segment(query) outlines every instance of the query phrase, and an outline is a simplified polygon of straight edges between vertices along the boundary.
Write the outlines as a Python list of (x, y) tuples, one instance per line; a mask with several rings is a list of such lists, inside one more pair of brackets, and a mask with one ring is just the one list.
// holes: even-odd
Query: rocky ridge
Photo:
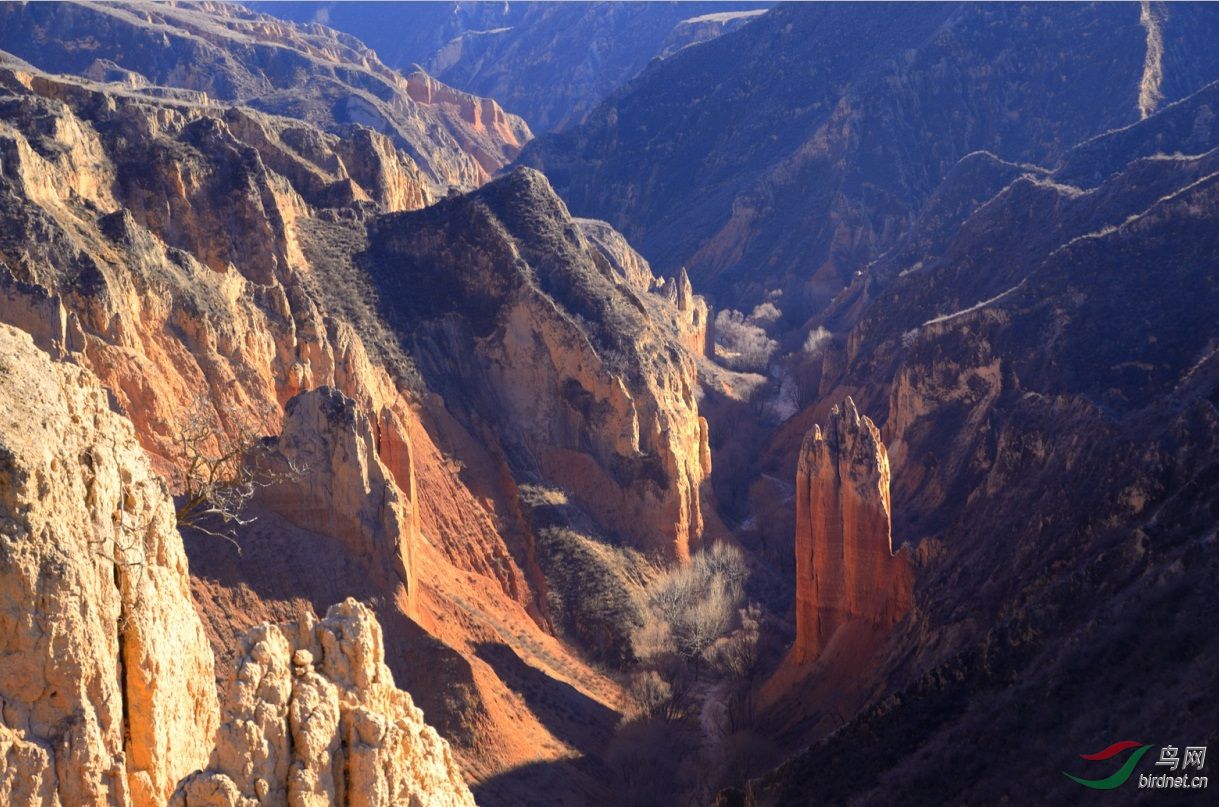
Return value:
[[(545, 573), (535, 559), (536, 526), (522, 505), (522, 487), (496, 447), (432, 390), (384, 318), (378, 290), (357, 266), (382, 215), (425, 204), (433, 187), (393, 139), (365, 127), (326, 129), (242, 105), (201, 103), (163, 86), (130, 93), (111, 80), (50, 74), (6, 55), (0, 74), (2, 173), (0, 177), (0, 319), (28, 332), (42, 351), (90, 371), (108, 388), (156, 471), (179, 489), (183, 431), (206, 423), (220, 443), (243, 432), (280, 436), (263, 446), (272, 458), (300, 460), (307, 473), (259, 490), (246, 523), (230, 544), (185, 531), (193, 597), (220, 669), (242, 658), (245, 632), (356, 596), (371, 606), (385, 630), (385, 662), (444, 737), (482, 800), (516, 804), (528, 782), (500, 775), (506, 768), (546, 764), (569, 790), (597, 800), (604, 785), (570, 761), (594, 752), (614, 728), (621, 690), (556, 636)], [(639, 330), (654, 339), (670, 372), (662, 387), (649, 387), (647, 352), (630, 348), (614, 353), (623, 387), (606, 374), (611, 391), (634, 387), (674, 435), (677, 483), (658, 493), (670, 508), (640, 540), (695, 539), (700, 509), (698, 484), (710, 462), (693, 398), (691, 361), (682, 345), (692, 341), (697, 299), (688, 294), (683, 312), (657, 293), (613, 280), (609, 255), (643, 279), (649, 270), (616, 234), (603, 232), (600, 248), (583, 239), (578, 256), (547, 242), (532, 245), (536, 263), (596, 265), (592, 306), (636, 299)], [(594, 366), (612, 354), (562, 317), (567, 338), (554, 345), (557, 363)], [(626, 489), (650, 490), (628, 466), (616, 469)], [(580, 443), (566, 455), (578, 470), (594, 452)], [(326, 518), (301, 517), (319, 502), (326, 502)]]
[[(384, 62), (407, 73), (418, 64), (449, 85), (495, 99), (526, 119), (536, 132), (560, 129), (578, 123), (601, 99), (639, 73), (655, 57), (737, 27), (734, 12), (763, 11), (770, 3), (746, 2), (651, 2), (644, 4), (593, 3), (568, 5), (539, 2), (501, 4), (436, 3), (390, 10), (367, 3), (276, 3), (254, 3), (259, 11), (301, 22), (319, 22), (358, 37), (376, 50)], [(731, 19), (692, 20), (700, 16)]]
[[(893, 525), (920, 566), (911, 617), (898, 625), (874, 657), (869, 696), (845, 726), (819, 724), (825, 738), (723, 803), (787, 804), (812, 791), (829, 800), (902, 801), (914, 781), (935, 800), (995, 801), (1015, 797), (1008, 774), (1043, 758), (1030, 740), (1001, 762), (979, 751), (966, 782), (934, 782), (919, 772), (965, 737), (979, 748), (1022, 732), (1071, 747), (1087, 746), (1113, 728), (1098, 717), (1106, 703), (1124, 703), (1121, 725), (1148, 735), (1209, 732), (1207, 706), (1185, 694), (1219, 652), (1211, 636), (1195, 629), (1193, 615), (1214, 610), (1204, 595), (1219, 572), (1211, 556), (1215, 459), (1219, 433), (1213, 324), (1217, 305), (1213, 250), (1215, 128), (1211, 126), (1214, 84), (1139, 121), (1087, 141), (1065, 155), (1058, 169), (1015, 166), (986, 153), (967, 156), (952, 174), (905, 242), (859, 277), (824, 317), (838, 331), (817, 360), (815, 401), (781, 430), (774, 446), (794, 465), (793, 433), (824, 416), (824, 402), (850, 394), (874, 412), (891, 450)], [(848, 781), (837, 749), (843, 746), (890, 761), (860, 780)], [(1039, 801), (1068, 801), (1079, 787), (1062, 776), (1034, 785)], [(1153, 698), (1140, 689), (1131, 670), (1175, 684)], [(1148, 646), (1132, 639), (1150, 629), (1158, 638)], [(919, 751), (907, 746), (911, 731), (922, 737)]]
[(28, 335), (6, 324), (0, 326), (0, 394), (6, 402), (0, 430), (0, 700), (0, 803), (163, 805), (179, 779), (204, 763), (218, 719), (211, 649), (191, 601), (187, 559), (175, 524), (174, 507), (163, 481), (152, 471), (128, 421), (113, 411), (109, 393), (86, 368), (52, 361)]
[[(673, 276), (684, 264), (698, 287), (720, 306), (748, 310), (780, 291), (785, 328), (800, 327), (853, 279), (855, 272), (898, 244), (949, 171), (968, 153), (984, 149), (1009, 162), (1051, 165), (1081, 140), (1138, 121), (1148, 47), (1138, 6), (1072, 6), (1047, 9), (1006, 5), (921, 4), (870, 16), (848, 6), (791, 5), (776, 8), (739, 30), (654, 64), (591, 111), (583, 124), (538, 138), (527, 146), (517, 162), (544, 171), (575, 214), (603, 219), (622, 232), (663, 275)], [(1157, 7), (1157, 31), (1163, 43), (1159, 85), (1166, 102), (1182, 98), (1214, 78), (1218, 67), (1204, 41), (1213, 34), (1214, 18), (1197, 6)]]
[[(593, 245), (539, 173), (520, 169), (473, 193), (414, 214), (383, 217), (375, 223), (364, 263), (388, 302), (390, 322), (409, 337), (425, 381), (477, 431), (499, 431), (500, 449), (517, 479), (551, 484), (568, 491), (594, 519), (638, 549), (669, 558), (685, 558), (703, 537), (705, 482), (711, 470), (705, 422), (697, 413), (697, 366), (682, 344), (705, 339), (705, 304), (695, 300), (687, 280), (667, 304), (661, 296), (638, 289), (654, 285), (642, 263), (617, 271), (605, 259), (606, 241)], [(651, 314), (667, 308), (668, 320)]]

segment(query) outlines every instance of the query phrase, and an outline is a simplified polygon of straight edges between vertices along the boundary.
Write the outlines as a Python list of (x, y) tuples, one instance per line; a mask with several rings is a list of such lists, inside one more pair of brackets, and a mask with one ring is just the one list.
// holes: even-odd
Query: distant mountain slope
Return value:
[(318, 26), (297, 26), (226, 3), (173, 5), (135, 2), (97, 4), (60, 2), (32, 4), (0, 3), (0, 48), (48, 72), (84, 75), (128, 91), (178, 95), (192, 103), (239, 103), (259, 110), (298, 118), (332, 131), (360, 124), (384, 133), (411, 156), (436, 196), (452, 187), (473, 188), (514, 157), (531, 133), (522, 120), (504, 112), (495, 102), (458, 92), (419, 72), (406, 77), (380, 63), (375, 54), (355, 38)]
[[(1136, 5), (1025, 5), (999, 4), (912, 4), (862, 10), (845, 3), (780, 6), (740, 31), (656, 64), (605, 102), (581, 126), (535, 140), (518, 161), (544, 171), (575, 213), (605, 219), (618, 229), (664, 274), (686, 265), (696, 286), (720, 303), (743, 309), (781, 288), (787, 325), (795, 325), (820, 308), (860, 270), (908, 231), (923, 204), (954, 164), (971, 150), (986, 149), (1009, 161), (1052, 165), (1065, 151), (1085, 138), (1138, 120), (1149, 38)], [(1219, 33), (1219, 12), (1203, 5), (1175, 4), (1153, 10), (1164, 51), (1147, 80), (1171, 101), (1219, 76), (1219, 56), (1205, 42)]]
[[(1080, 770), (1076, 754), (1104, 745), (1115, 734), (1203, 744), (1214, 734), (1215, 708), (1195, 691), (1219, 659), (1213, 592), (1219, 575), (1214, 553), (1219, 479), (1219, 131), (1214, 122), (1218, 83), (1141, 121), (1066, 152), (1057, 171), (1012, 165), (983, 152), (969, 156), (950, 176), (908, 239), (857, 280), (829, 321), (847, 325), (817, 359), (808, 407), (779, 431), (769, 453), (791, 467), (801, 431), (825, 418), (828, 405), (849, 393), (882, 424), (892, 462), (893, 537), (919, 550), (915, 613), (872, 667), (880, 690), (874, 705), (844, 727), (814, 713), (796, 730), (801, 745), (822, 740), (722, 804), (789, 805), (815, 803), (1073, 803), (1083, 790), (1059, 772)], [(935, 762), (964, 749), (961, 777), (942, 777)], [(858, 758), (878, 761), (857, 777)]]
[(773, 3), (735, 0), (730, 2), (468, 3), (255, 3), (259, 11), (303, 22), (319, 22), (359, 37), (376, 51), (386, 63), (405, 70), (418, 63), (448, 84), (495, 100), (526, 119), (537, 132), (556, 129), (576, 123), (604, 97), (639, 73), (655, 56), (671, 54), (684, 45), (709, 39), (740, 24), (741, 20), (718, 19), (682, 24), (692, 18), (724, 15), (736, 11), (765, 9)]

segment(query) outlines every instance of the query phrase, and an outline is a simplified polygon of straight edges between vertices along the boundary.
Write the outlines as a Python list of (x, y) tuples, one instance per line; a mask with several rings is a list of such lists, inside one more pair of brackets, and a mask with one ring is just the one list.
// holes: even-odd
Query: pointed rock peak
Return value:
[(843, 404), (843, 417), (853, 426), (859, 427), (860, 423), (860, 415), (852, 398), (847, 396)]
[(693, 292), (692, 285), (685, 266), (682, 266), (679, 275), (677, 285), (677, 306), (680, 311), (687, 311), (693, 306)]
[(661, 290), (664, 297), (672, 304), (676, 305), (677, 301), (677, 285), (671, 277), (666, 277)]
[(832, 409), (824, 429), (815, 425), (803, 441), (797, 472), (797, 521), (795, 542), (797, 557), (797, 639), (792, 654), (797, 665), (815, 659), (840, 627), (849, 623), (862, 623), (881, 630), (891, 627), (911, 608), (912, 572), (904, 555), (894, 556), (891, 549), (890, 474), (887, 453), (874, 422), (859, 413), (851, 397)]

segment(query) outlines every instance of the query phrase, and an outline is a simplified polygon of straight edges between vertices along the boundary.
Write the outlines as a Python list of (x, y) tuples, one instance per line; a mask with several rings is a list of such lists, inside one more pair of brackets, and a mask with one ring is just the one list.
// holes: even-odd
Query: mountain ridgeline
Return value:
[(535, 2), (488, 3), (422, 2), (407, 15), (387, 15), (379, 3), (355, 1), (335, 3), (254, 3), (256, 9), (300, 22), (319, 22), (353, 35), (374, 48), (386, 63), (407, 73), (419, 64), (448, 85), (493, 99), (524, 118), (537, 133), (575, 125), (606, 96), (643, 70), (653, 58), (669, 56), (687, 45), (708, 40), (750, 21), (774, 3), (733, 0), (719, 2), (565, 3)]
[(781, 6), (742, 29), (654, 65), (602, 103), (582, 125), (537, 139), (518, 160), (545, 172), (576, 215), (605, 219), (618, 229), (665, 275), (686, 266), (696, 286), (719, 304), (747, 310), (779, 290), (786, 325), (796, 327), (827, 304), (851, 277), (907, 234), (920, 209), (958, 160), (980, 149), (1012, 162), (1051, 165), (1084, 139), (1138, 120), (1144, 96), (1172, 102), (1198, 89), (1215, 75), (1216, 62), (1205, 42), (1216, 33), (1219, 17), (1203, 4), (1154, 5), (1153, 24), (1162, 46), (1148, 62), (1148, 34), (1137, 5), (924, 4), (879, 6), (867, 14), (843, 4)]

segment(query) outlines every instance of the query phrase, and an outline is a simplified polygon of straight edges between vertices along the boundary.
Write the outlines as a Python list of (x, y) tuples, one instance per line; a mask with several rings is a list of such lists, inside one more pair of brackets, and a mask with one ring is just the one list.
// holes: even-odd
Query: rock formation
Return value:
[[(1024, 801), (1066, 803), (1078, 798), (1080, 787), (1068, 778), (1018, 779), (1053, 743), (1091, 744), (1109, 728), (1101, 715), (1120, 702), (1127, 721), (1151, 732), (1207, 734), (1216, 721), (1213, 707), (1192, 693), (1219, 660), (1214, 618), (1216, 503), (1219, 499), (1219, 362), (1215, 324), (1219, 319), (1219, 128), (1214, 125), (1219, 88), (1214, 85), (1067, 152), (1054, 170), (1006, 163), (991, 154), (973, 154), (952, 172), (908, 239), (852, 283), (852, 304), (833, 312), (842, 338), (827, 351), (820, 397), (851, 395), (885, 416), (883, 431), (892, 450), (894, 523), (907, 545), (919, 546), (918, 616), (899, 623), (862, 675), (871, 698), (851, 717), (803, 739), (810, 747), (724, 804), (775, 805), (799, 803), (813, 792), (834, 803), (899, 803), (910, 795), (910, 773), (969, 744), (978, 768), (959, 780), (924, 778), (919, 797), (941, 803)], [(860, 757), (879, 761), (875, 775), (856, 779)], [(1164, 682), (1149, 694), (1142, 680)], [(1131, 640), (1152, 630), (1155, 641)]]
[(719, 10), (690, 17), (677, 23), (665, 38), (657, 55), (660, 59), (668, 58), (685, 48), (706, 42), (733, 31), (750, 22), (766, 12), (765, 8), (753, 8), (741, 10)]
[[(743, 311), (782, 288), (785, 321), (799, 324), (826, 304), (859, 270), (900, 241), (947, 172), (968, 153), (983, 148), (1010, 162), (1051, 164), (1079, 141), (1138, 120), (1148, 41), (1137, 5), (1043, 7), (908, 5), (889, 15), (864, 15), (849, 5), (781, 4), (734, 33), (683, 50), (652, 66), (573, 125), (530, 141), (517, 161), (545, 172), (576, 215), (608, 220), (666, 276), (685, 264), (700, 291)], [(1163, 39), (1163, 76), (1176, 76), (1169, 96), (1177, 100), (1214, 79), (1219, 62), (1203, 43), (1219, 34), (1215, 19), (1200, 7), (1175, 6), (1156, 28)], [(1022, 59), (1031, 50), (1044, 50), (1045, 59)], [(996, 98), (996, 81), (1008, 89)]]
[(260, 12), (303, 22), (320, 22), (357, 37), (370, 46), (385, 63), (408, 74), (420, 64), (442, 81), (495, 100), (524, 117), (537, 132), (577, 123), (599, 101), (643, 70), (661, 51), (709, 38), (732, 27), (732, 21), (686, 20), (699, 15), (727, 18), (733, 9), (760, 9), (758, 2), (718, 2), (591, 4), (510, 3), (504, 4), (437, 2), (395, 13), (369, 6), (342, 4), (320, 7), (314, 3), (253, 3)]
[(178, 779), (205, 763), (218, 717), (211, 650), (192, 603), (186, 558), (176, 526), (173, 504), (163, 482), (153, 473), (128, 421), (111, 410), (111, 398), (89, 371), (70, 364), (52, 362), (25, 333), (0, 325), (0, 510), (0, 804), (57, 804), (164, 805)]
[(376, 586), (390, 592), (401, 585), (410, 597), (415, 588), (412, 558), (419, 531), (417, 507), (412, 499), (415, 489), (409, 437), (394, 429), (386, 429), (386, 439), (404, 440), (400, 448), (386, 453), (400, 469), (396, 479), (381, 459), (379, 441), (369, 418), (354, 401), (333, 388), (323, 387), (299, 393), (285, 407), (281, 434), (266, 441), (272, 456), (265, 459), (275, 483), (258, 491), (257, 502), (300, 527), (332, 536), (344, 544), (353, 556), (365, 562)]
[(891, 540), (890, 472), (888, 458), (878, 430), (869, 418), (860, 415), (850, 397), (833, 409), (824, 429), (816, 425), (805, 438), (799, 457), (796, 484), (796, 638), (792, 653), (796, 665), (812, 660), (831, 642), (836, 631), (847, 623), (860, 622), (882, 630), (891, 627), (911, 608), (912, 573), (906, 554), (893, 554)]
[(320, 622), (308, 611), (296, 622), (259, 627), (243, 638), (241, 656), (227, 683), (216, 746), (207, 769), (185, 778), (170, 802), (172, 807), (251, 807), (269, 805), (390, 807), (394, 805), (436, 805), (440, 807), (473, 807), (474, 801), (445, 741), (428, 725), (408, 694), (396, 688), (386, 663), (381, 627), (369, 609), (353, 599), (332, 606)]
[(588, 240), (541, 174), (524, 168), (496, 180), (471, 195), (448, 200), (419, 213), (385, 216), (370, 226), (371, 244), (362, 260), (387, 301), (392, 324), (411, 337), (411, 349), (427, 382), (474, 431), (495, 430), (510, 469), (522, 480), (543, 479), (567, 492), (609, 533), (642, 550), (666, 558), (684, 558), (702, 538), (705, 524), (703, 498), (711, 464), (705, 422), (698, 414), (695, 358), (683, 347), (682, 326), (706, 307), (685, 282), (673, 306), (629, 283), (634, 271), (614, 271), (599, 248)]
[[(319, 62), (306, 58), (304, 83), (277, 91), (257, 76), (267, 67), (264, 36), (292, 40), (274, 53), (295, 60), (299, 30), (251, 17), (235, 7), (161, 6), (68, 7), (0, 7), (0, 39), (44, 23), (67, 40), (87, 33), (160, 81), (188, 83), (190, 74), (140, 59), (172, 42), (166, 61), (194, 52), (207, 64), (195, 78), (237, 81), (229, 97), (255, 103), (246, 93), (257, 84), (277, 99), (301, 102), (278, 116), (233, 100), (204, 99), (147, 78), (110, 85), (115, 69), (93, 69), (53, 46), (28, 56), (81, 73), (57, 76), (0, 53), (0, 321), (27, 331), (43, 351), (91, 371), (111, 391), (114, 408), (128, 415), (155, 471), (172, 481), (180, 475), (182, 430), (205, 425), (223, 436), (254, 426), (259, 434), (288, 433), (271, 448), (323, 458), (305, 462), (310, 474), (261, 491), (235, 540), (243, 548), (188, 532), (192, 591), (214, 652), (224, 660), (237, 653), (244, 630), (354, 596), (370, 603), (386, 631), (387, 663), (446, 736), (470, 779), (488, 781), (507, 768), (544, 762), (596, 802), (599, 787), (567, 765), (576, 743), (611, 729), (617, 688), (554, 638), (544, 612), (545, 592), (515, 500), (516, 482), (428, 390), (375, 307), (376, 293), (353, 259), (364, 248), (367, 222), (383, 212), (415, 208), (444, 190), (411, 145), (446, 144), (449, 136), (436, 131), (417, 142), (391, 126), (382, 133), (320, 114), (334, 108), (329, 70), (346, 80), (362, 75), (351, 41)], [(581, 708), (521, 704), (504, 678), (512, 672), (479, 656), (492, 644), (542, 671), (543, 686), (586, 694)], [(484, 176), (469, 155), (431, 162), (441, 175), (466, 188)], [(411, 125), (433, 125), (402, 87)], [(560, 737), (547, 726), (558, 712), (579, 715)], [(305, 520), (316, 496), (335, 506), (324, 518)], [(144, 10), (158, 21), (147, 51), (134, 48), (150, 32)]]

